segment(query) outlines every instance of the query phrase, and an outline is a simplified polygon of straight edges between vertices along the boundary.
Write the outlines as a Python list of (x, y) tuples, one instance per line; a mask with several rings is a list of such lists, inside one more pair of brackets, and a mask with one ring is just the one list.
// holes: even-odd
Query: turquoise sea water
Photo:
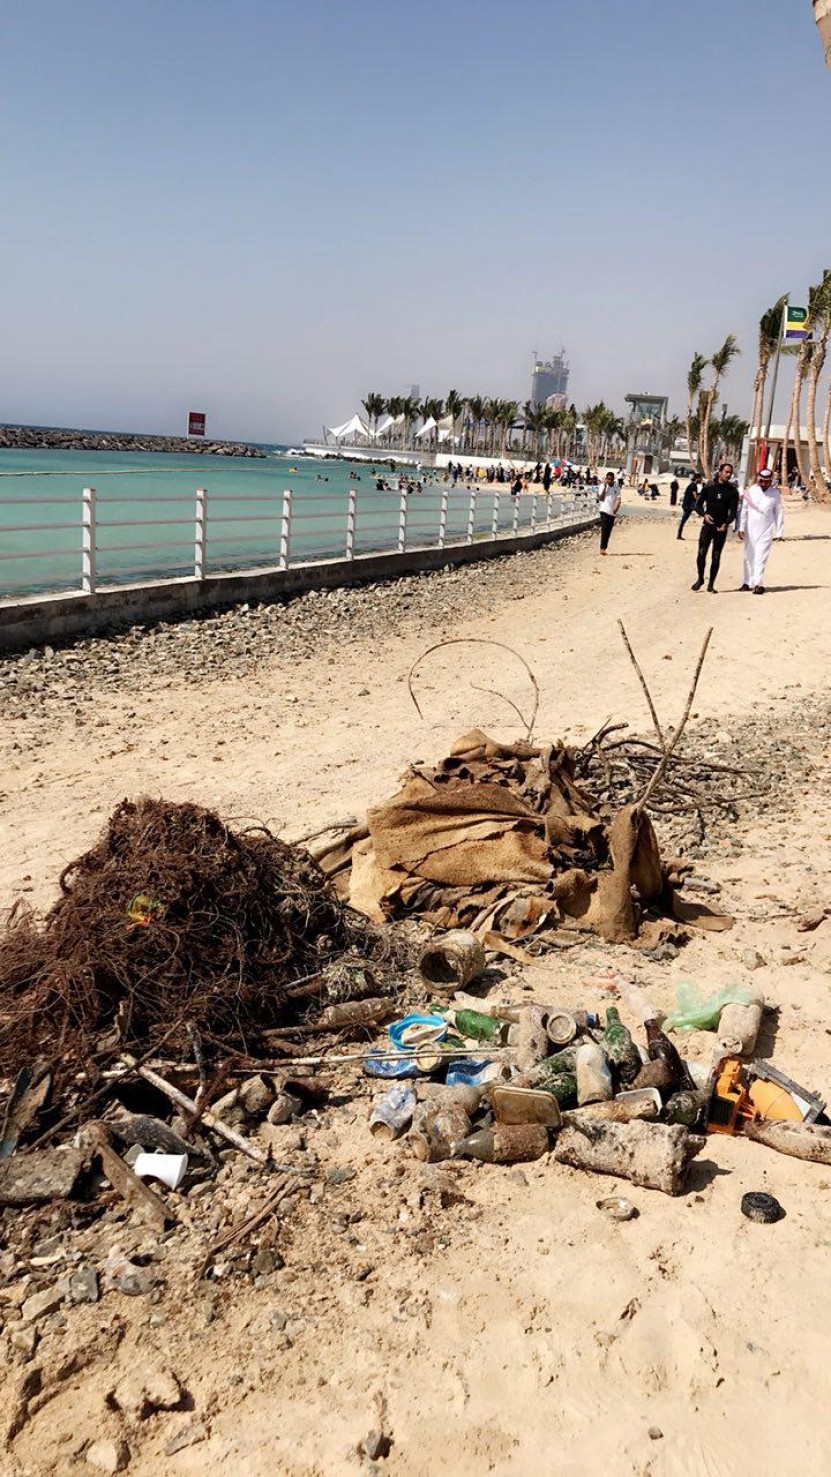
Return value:
[[(349, 488), (358, 491), (354, 549), (357, 554), (395, 547), (399, 532), (400, 502), (399, 491), (379, 492), (370, 465), (270, 455), (264, 460), (210, 456), (0, 449), (0, 596), (80, 588), (82, 488), (92, 485), (97, 493), (97, 583), (102, 585), (193, 573), (196, 489), (208, 489), (208, 572), (275, 565), (279, 558), (284, 490), (292, 489), (291, 563), (345, 556)], [(426, 479), (423, 493), (407, 498), (407, 545), (437, 543), (442, 486)], [(470, 494), (461, 488), (449, 497), (446, 541), (464, 539), (470, 518)], [(480, 487), (474, 512), (474, 537), (490, 531), (494, 514), (493, 488)], [(515, 510), (504, 486), (497, 515), (500, 530), (510, 530)], [(519, 528), (528, 528), (531, 516), (531, 498), (520, 499)], [(379, 462), (378, 469), (395, 490), (400, 473)], [(545, 497), (539, 498), (538, 518), (544, 517)]]

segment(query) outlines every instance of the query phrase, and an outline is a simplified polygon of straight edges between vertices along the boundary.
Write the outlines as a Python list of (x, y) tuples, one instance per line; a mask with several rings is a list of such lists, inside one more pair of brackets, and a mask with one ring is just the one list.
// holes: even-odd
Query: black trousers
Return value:
[(687, 522), (694, 512), (694, 508), (690, 508), (689, 510), (683, 511), (679, 524), (677, 532), (677, 537), (681, 538), (683, 534), (683, 530)]
[(697, 559), (698, 580), (704, 581), (708, 550), (712, 547), (712, 551), (710, 567), (709, 584), (714, 585), (719, 569), (722, 551), (727, 537), (727, 530), (720, 531), (712, 524), (704, 522), (699, 535)]
[(600, 546), (601, 550), (605, 550), (608, 546), (609, 541), (615, 522), (615, 516), (602, 512), (599, 513), (601, 531), (600, 540)]

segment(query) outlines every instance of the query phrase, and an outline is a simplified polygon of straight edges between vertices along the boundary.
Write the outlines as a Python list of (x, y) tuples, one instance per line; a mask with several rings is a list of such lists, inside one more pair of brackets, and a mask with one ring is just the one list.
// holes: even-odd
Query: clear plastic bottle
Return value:
[(576, 1050), (576, 1065), (577, 1099), (579, 1105), (611, 1099), (613, 1095), (613, 1087), (610, 1067), (603, 1048), (597, 1042), (587, 1041)]

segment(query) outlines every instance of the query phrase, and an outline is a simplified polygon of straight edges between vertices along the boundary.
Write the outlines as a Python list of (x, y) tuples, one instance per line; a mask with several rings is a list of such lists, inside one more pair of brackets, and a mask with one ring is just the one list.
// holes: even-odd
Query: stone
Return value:
[(97, 1303), (100, 1296), (98, 1274), (92, 1266), (86, 1264), (80, 1266), (65, 1280), (66, 1285), (65, 1299), (69, 1304)]
[(328, 1183), (335, 1185), (339, 1185), (350, 1181), (356, 1177), (356, 1171), (352, 1166), (330, 1168), (325, 1171), (325, 1178)]
[(33, 1294), (24, 1301), (21, 1310), (23, 1325), (32, 1324), (54, 1312), (60, 1307), (62, 1300), (62, 1294), (58, 1286), (54, 1286)]
[(170, 1437), (165, 1446), (165, 1454), (171, 1456), (184, 1449), (207, 1439), (210, 1432), (203, 1422), (196, 1420), (187, 1425)]
[(268, 1274), (280, 1269), (283, 1265), (283, 1259), (274, 1248), (258, 1248), (253, 1258), (251, 1266), (254, 1273), (260, 1275)]
[(762, 955), (757, 949), (748, 948), (743, 951), (742, 960), (744, 966), (749, 972), (765, 966), (766, 961)]
[(107, 1396), (108, 1403), (120, 1410), (129, 1421), (138, 1422), (157, 1410), (175, 1410), (182, 1402), (182, 1389), (178, 1378), (169, 1366), (146, 1361), (140, 1363), (120, 1380)]
[(648, 1435), (651, 1440), (658, 1440), (663, 1438), (663, 1432), (659, 1427), (655, 1426), (651, 1426), (648, 1430)]
[(152, 1267), (143, 1267), (120, 1255), (110, 1255), (101, 1268), (101, 1286), (104, 1291), (117, 1291), (129, 1296), (139, 1296), (148, 1294), (154, 1289), (159, 1280), (158, 1274)]
[(126, 1468), (130, 1459), (129, 1447), (121, 1437), (115, 1440), (104, 1439), (93, 1442), (87, 1449), (85, 1455), (86, 1463), (97, 1470), (107, 1473), (118, 1473)]
[(822, 923), (828, 914), (828, 909), (824, 907), (816, 907), (802, 914), (797, 923), (797, 930), (801, 932), (807, 932), (816, 930)]
[(33, 1357), (38, 1343), (40, 1335), (34, 1325), (22, 1328), (17, 1328), (11, 1335), (11, 1344), (27, 1361)]
[(391, 1439), (379, 1429), (372, 1429), (364, 1439), (362, 1443), (363, 1452), (371, 1462), (387, 1456), (391, 1448)]
[(257, 1074), (241, 1084), (238, 1091), (239, 1101), (249, 1116), (256, 1117), (266, 1114), (274, 1098), (274, 1090), (262, 1076)]
[(0, 1163), (0, 1205), (24, 1205), (41, 1203), (56, 1199), (66, 1199), (71, 1193), (86, 1162), (86, 1151), (69, 1145), (62, 1145), (55, 1148), (42, 1149), (30, 1154), (17, 1155)]

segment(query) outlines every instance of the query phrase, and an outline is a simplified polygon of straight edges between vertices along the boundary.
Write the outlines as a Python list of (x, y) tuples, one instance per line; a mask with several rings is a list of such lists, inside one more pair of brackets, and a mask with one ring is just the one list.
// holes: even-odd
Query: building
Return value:
[(530, 400), (535, 405), (543, 405), (553, 396), (562, 396), (564, 401), (567, 396), (570, 368), (565, 356), (565, 348), (547, 360), (540, 360), (535, 352), (533, 359)]
[(625, 401), (630, 407), (627, 423), (627, 475), (638, 480), (644, 475), (655, 473), (661, 470), (667, 415), (668, 397), (648, 393), (636, 392), (625, 395)]

